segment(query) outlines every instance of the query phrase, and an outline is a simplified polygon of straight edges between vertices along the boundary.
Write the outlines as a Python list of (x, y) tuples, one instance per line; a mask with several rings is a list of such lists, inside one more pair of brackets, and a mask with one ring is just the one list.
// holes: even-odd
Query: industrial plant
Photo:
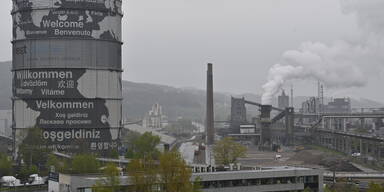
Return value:
[[(7, 70), (0, 69), (0, 76), (9, 81), (4, 89), (9, 88), (9, 96), (0, 96), (0, 102), (4, 99), (9, 106), (0, 107), (0, 191), (63, 192), (221, 192), (234, 191), (249, 192), (253, 191), (268, 192), (275, 191), (288, 192), (368, 191), (372, 188), (384, 188), (384, 106), (378, 102), (369, 105), (363, 102), (358, 105), (355, 98), (343, 92), (336, 94), (330, 91), (364, 87), (367, 83), (367, 71), (378, 71), (382, 62), (370, 58), (379, 52), (380, 46), (371, 44), (377, 37), (361, 38), (370, 40), (366, 44), (357, 46), (349, 42), (340, 41), (328, 46), (321, 43), (305, 42), (298, 49), (284, 52), (279, 62), (270, 66), (264, 84), (257, 87), (258, 93), (239, 94), (221, 91), (223, 79), (240, 80), (239, 70), (249, 70), (240, 66), (227, 78), (223, 72), (219, 59), (208, 62), (199, 60), (199, 80), (204, 88), (177, 87), (155, 84), (130, 82), (123, 79), (123, 15), (123, 0), (12, 0), (12, 61), (0, 63), (1, 67), (9, 65)], [(181, 53), (171, 53), (172, 57), (180, 56), (186, 64), (196, 62)], [(370, 60), (371, 70), (363, 70), (359, 62)], [(364, 11), (359, 9), (355, 13), (361, 21), (367, 19)], [(302, 97), (302, 84), (313, 84)], [(237, 89), (254, 86), (253, 78)], [(359, 5), (345, 7), (346, 12), (356, 9)], [(161, 49), (172, 47), (168, 42)], [(153, 43), (153, 37), (148, 37), (147, 41)], [(160, 70), (149, 66), (147, 70)], [(155, 62), (160, 65), (170, 61)], [(160, 75), (168, 75), (165, 69)], [(168, 72), (178, 68), (174, 66)], [(263, 69), (257, 65), (257, 70)]]

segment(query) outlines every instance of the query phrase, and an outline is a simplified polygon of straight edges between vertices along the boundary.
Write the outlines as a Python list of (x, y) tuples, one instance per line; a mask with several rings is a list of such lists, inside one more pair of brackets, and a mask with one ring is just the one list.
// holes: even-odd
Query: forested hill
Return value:
[[(123, 81), (123, 107), (124, 117), (133, 120), (141, 119), (151, 108), (153, 104), (158, 103), (163, 106), (163, 110), (170, 120), (175, 120), (179, 117), (182, 117), (190, 119), (203, 120), (205, 116), (205, 91), (192, 88), (178, 88), (162, 85), (143, 83), (138, 83), (127, 81)], [(10, 71), (11, 69), (11, 62), (0, 62), (0, 110), (11, 110), (11, 80), (12, 76)], [(230, 113), (230, 99), (232, 94), (228, 93), (217, 93), (216, 91), (214, 100), (215, 102), (215, 116), (217, 120), (227, 120)], [(384, 105), (381, 103), (366, 99), (362, 99), (358, 100), (352, 99), (352, 103), (353, 107), (380, 107)], [(241, 95), (233, 95), (236, 97), (245, 97), (246, 99), (251, 101), (260, 102), (260, 96), (255, 94), (243, 94)], [(249, 105), (248, 110), (249, 117), (255, 115), (258, 109)], [(301, 106), (300, 103), (304, 101), (308, 97), (295, 97), (295, 106)]]

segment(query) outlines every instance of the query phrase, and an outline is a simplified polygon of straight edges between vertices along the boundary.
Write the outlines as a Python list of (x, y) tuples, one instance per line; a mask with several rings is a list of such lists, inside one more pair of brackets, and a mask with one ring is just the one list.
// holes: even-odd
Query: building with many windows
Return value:
[[(212, 172), (206, 172), (213, 169), (210, 167), (193, 167), (194, 172), (191, 180), (200, 179), (203, 192), (231, 192), (235, 191), (242, 192), (266, 192), (277, 191), (286, 192), (293, 191), (297, 192), (302, 191), (307, 188), (314, 192), (323, 192), (323, 173), (321, 170), (304, 168), (290, 167), (278, 167), (264, 168), (257, 170), (226, 171)], [(68, 175), (60, 174), (59, 179), (60, 192), (92, 192), (92, 187), (102, 177), (91, 175), (85, 175), (81, 176), (77, 175)], [(120, 176), (120, 186), (129, 188), (131, 184), (128, 176)]]
[(350, 113), (351, 111), (351, 100), (348, 98), (335, 98), (325, 106), (325, 112), (332, 113)]

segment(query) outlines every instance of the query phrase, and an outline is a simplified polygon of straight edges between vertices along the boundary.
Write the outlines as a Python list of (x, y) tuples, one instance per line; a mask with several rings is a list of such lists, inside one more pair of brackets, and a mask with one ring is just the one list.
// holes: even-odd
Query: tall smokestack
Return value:
[(292, 107), (294, 107), (294, 92), (293, 85), (291, 85), (291, 91), (290, 96), (291, 100), (290, 105)]
[(206, 96), (207, 100), (206, 111), (206, 128), (207, 140), (207, 144), (210, 145), (214, 144), (214, 115), (213, 96), (213, 75), (212, 64), (210, 63), (208, 63), (207, 78), (207, 94)]

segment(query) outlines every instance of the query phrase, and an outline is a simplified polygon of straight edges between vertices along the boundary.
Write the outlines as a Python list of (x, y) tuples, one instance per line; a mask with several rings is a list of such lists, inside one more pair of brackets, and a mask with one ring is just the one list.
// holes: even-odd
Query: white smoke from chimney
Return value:
[(384, 51), (384, 45), (380, 42), (383, 38), (382, 34), (384, 31), (384, 0), (341, 0), (344, 13), (355, 13), (362, 27), (364, 35), (361, 39), (355, 42), (351, 42), (339, 40), (328, 46), (322, 43), (316, 42), (305, 42), (296, 50), (286, 51), (283, 55), (280, 63), (275, 65), (269, 70), (267, 83), (263, 85), (264, 93), (262, 97), (262, 104), (271, 104), (274, 97), (282, 87), (286, 81), (299, 79), (306, 80), (320, 80), (327, 88), (345, 88), (366, 86), (369, 77), (375, 73), (378, 74), (384, 63), (384, 56), (382, 56)]

